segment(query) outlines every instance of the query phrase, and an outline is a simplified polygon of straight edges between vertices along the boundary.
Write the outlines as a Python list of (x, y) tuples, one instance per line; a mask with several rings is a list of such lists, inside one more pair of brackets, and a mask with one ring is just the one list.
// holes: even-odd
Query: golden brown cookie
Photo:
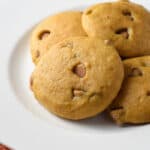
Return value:
[(139, 57), (125, 60), (124, 62), (125, 74), (125, 79), (122, 86), (121, 90), (119, 94), (113, 103), (110, 108), (110, 113), (113, 119), (119, 124), (130, 123), (137, 124), (146, 123), (150, 123), (150, 56), (145, 56), (143, 57)]
[(77, 36), (86, 36), (86, 34), (82, 27), (81, 22), (81, 18), (82, 14), (81, 12), (69, 11), (68, 12), (64, 12), (51, 16), (47, 18), (38, 25), (34, 30), (31, 37), (31, 44), (30, 42), (31, 52), (32, 58), (34, 63), (37, 64), (37, 63), (40, 59), (47, 51), (51, 46), (65, 39), (65, 38)]
[(126, 1), (118, 1), (120, 2), (103, 3), (92, 6), (85, 10), (83, 14), (82, 21), (83, 26), (88, 35), (92, 37), (98, 37), (104, 40), (108, 40), (109, 42), (115, 46), (119, 53), (122, 57), (130, 57), (141, 56), (150, 54), (150, 15), (148, 11), (143, 7), (134, 3), (133, 3)]
[(105, 44), (100, 40), (95, 38), (81, 37), (71, 38), (59, 43), (55, 46), (51, 47), (47, 54), (43, 56), (37, 65), (32, 75), (32, 81), (31, 87), (34, 94), (38, 101), (43, 105), (50, 111), (61, 117), (69, 119), (76, 120), (82, 119), (94, 116), (101, 112), (110, 104), (117, 94), (120, 88), (123, 79), (124, 73), (122, 62), (118, 54), (114, 48)]

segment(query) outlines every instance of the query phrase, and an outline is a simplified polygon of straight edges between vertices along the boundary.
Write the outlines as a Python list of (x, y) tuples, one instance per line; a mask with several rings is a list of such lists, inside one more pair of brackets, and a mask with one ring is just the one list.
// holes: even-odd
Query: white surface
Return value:
[[(83, 8), (88, 5), (102, 1), (102, 0), (60, 0), (27, 0), (23, 1), (17, 0), (9, 1), (11, 0), (0, 0), (0, 19), (1, 17), (0, 26), (0, 71), (0, 141), (8, 145), (16, 150), (50, 150), (48, 149), (57, 150), (61, 149), (64, 150), (81, 150), (85, 149), (89, 150), (93, 149), (95, 150), (100, 149), (105, 150), (109, 149), (114, 150), (128, 150), (132, 149), (139, 150), (146, 150), (150, 148), (149, 140), (150, 134), (150, 125), (140, 126), (136, 126), (121, 128), (116, 126), (111, 122), (101, 116), (88, 120), (77, 122), (66, 121), (50, 114), (37, 103), (29, 89), (28, 85), (28, 81), (30, 74), (33, 69), (33, 66), (30, 58), (28, 45), (29, 37), (32, 27), (45, 17), (56, 12), (68, 9), (78, 9)], [(135, 2), (139, 3), (150, 9), (150, 1), (135, 0)]]

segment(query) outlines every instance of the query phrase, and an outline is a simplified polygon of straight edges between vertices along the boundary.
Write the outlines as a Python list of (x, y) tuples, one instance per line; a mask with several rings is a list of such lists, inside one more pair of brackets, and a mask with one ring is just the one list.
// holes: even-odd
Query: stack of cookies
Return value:
[(46, 109), (55, 114), (66, 119), (77, 120), (93, 117), (106, 110), (117, 124), (123, 124), (130, 123), (135, 124), (150, 123), (150, 55), (150, 29), (150, 15), (149, 11), (139, 5), (125, 0), (120, 1), (108, 3), (101, 3), (91, 6), (82, 12), (74, 11), (70, 11), (62, 12), (47, 18), (40, 23), (34, 30), (31, 37), (31, 51), (32, 59), (36, 66), (31, 76), (30, 84), (33, 92), (36, 98)]

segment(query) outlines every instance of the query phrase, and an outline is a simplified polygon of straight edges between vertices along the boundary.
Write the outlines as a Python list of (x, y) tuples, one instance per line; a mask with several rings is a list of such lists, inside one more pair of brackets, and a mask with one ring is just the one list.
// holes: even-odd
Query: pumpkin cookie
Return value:
[(98, 4), (91, 7), (86, 10), (85, 11), (82, 18), (82, 23), (85, 30), (89, 36), (94, 37), (98, 37), (104, 40), (107, 40), (115, 46), (119, 53), (122, 57), (130, 57), (141, 56), (150, 54), (150, 15), (148, 11), (143, 7), (134, 3), (129, 2), (124, 0), (123, 2), (123, 0), (118, 2), (104, 3)]
[(37, 64), (37, 63), (40, 59), (47, 51), (50, 47), (58, 42), (62, 41), (65, 38), (77, 36), (86, 36), (86, 34), (82, 27), (81, 22), (81, 18), (82, 14), (81, 12), (69, 11), (70, 12), (65, 12), (54, 15), (47, 18), (38, 25), (33, 32), (31, 38), (31, 43), (30, 43), (32, 58), (34, 63)]
[(101, 112), (110, 104), (117, 94), (120, 88), (124, 75), (122, 62), (118, 54), (115, 49), (111, 46), (104, 44), (104, 42), (96, 38), (81, 37), (75, 38), (70, 38), (63, 41), (50, 48), (47, 54), (43, 56), (37, 65), (32, 75), (31, 81), (31, 88), (35, 96), (39, 102), (43, 105), (50, 111), (61, 117), (69, 119), (76, 120), (82, 119), (94, 116)]
[(137, 124), (144, 123), (150, 123), (150, 56), (143, 56), (145, 57), (140, 57), (136, 58), (128, 59), (124, 61), (125, 75), (125, 79), (124, 81), (120, 92), (113, 104), (111, 105), (110, 109), (110, 113), (112, 117), (116, 122), (120, 124), (129, 123)]

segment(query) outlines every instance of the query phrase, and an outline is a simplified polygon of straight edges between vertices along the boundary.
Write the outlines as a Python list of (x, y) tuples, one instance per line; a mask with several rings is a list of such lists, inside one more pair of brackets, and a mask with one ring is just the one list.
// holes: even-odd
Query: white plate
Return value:
[[(126, 150), (134, 149), (139, 150), (147, 150), (150, 146), (149, 142), (150, 132), (150, 125), (126, 127), (122, 128), (117, 126), (102, 115), (95, 118), (77, 122), (69, 121), (61, 119), (47, 112), (43, 107), (38, 104), (29, 88), (29, 77), (34, 67), (31, 61), (29, 50), (29, 37), (32, 29), (40, 20), (49, 15), (61, 11), (69, 9), (82, 9), (91, 4), (99, 2), (101, 0), (84, 0), (80, 1), (76, 0), (54, 0), (28, 0), (24, 1), (14, 0), (13, 1), (7, 0), (0, 0), (0, 16), (1, 20), (0, 25), (0, 77), (0, 141), (8, 145), (17, 150), (46, 150), (50, 149), (55, 150), (60, 149), (64, 150), (68, 149), (75, 150), (79, 149), (95, 150), (99, 149)], [(142, 0), (135, 0), (135, 2), (139, 3), (150, 9), (150, 1)]]

